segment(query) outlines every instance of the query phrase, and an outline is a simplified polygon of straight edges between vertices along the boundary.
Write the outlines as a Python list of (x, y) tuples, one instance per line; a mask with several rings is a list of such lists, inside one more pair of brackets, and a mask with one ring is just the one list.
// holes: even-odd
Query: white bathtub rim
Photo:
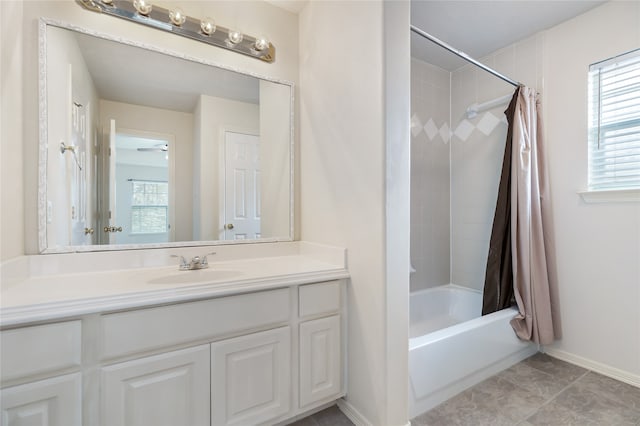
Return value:
[[(494, 321), (499, 321), (509, 317), (514, 318), (518, 313), (517, 307), (510, 307), (494, 313), (479, 317), (466, 321), (438, 330), (419, 336), (409, 339), (409, 350), (415, 349), (444, 339), (454, 334), (461, 333)], [(426, 293), (438, 290), (457, 290), (465, 292), (481, 293), (479, 290), (473, 289), (450, 283), (450, 284), (419, 290), (411, 293), (410, 295)]]
[(448, 283), (450, 284), (446, 284), (427, 288), (416, 290), (410, 292), (410, 296), (416, 294), (435, 291), (435, 290), (448, 289), (460, 290), (464, 292), (470, 292), (478, 294), (484, 293), (480, 290), (475, 289), (456, 284), (452, 283)]
[(505, 318), (514, 318), (518, 313), (518, 309), (511, 307), (487, 315), (447, 327), (424, 335), (409, 339), (409, 350), (417, 349), (421, 347), (447, 338), (455, 334), (461, 333), (472, 329), (480, 327), (491, 322), (503, 320)]

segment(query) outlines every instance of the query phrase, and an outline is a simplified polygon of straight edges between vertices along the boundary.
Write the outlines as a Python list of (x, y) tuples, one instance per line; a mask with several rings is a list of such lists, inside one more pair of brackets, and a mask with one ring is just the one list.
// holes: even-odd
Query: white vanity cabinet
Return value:
[(0, 371), (3, 389), (0, 391), (1, 413), (0, 425), (5, 426), (42, 425), (78, 426), (82, 424), (81, 414), (82, 396), (80, 365), (81, 365), (81, 321), (68, 321), (58, 323), (4, 330), (0, 333), (1, 363)]
[(344, 310), (345, 280), (285, 285), (197, 300), (140, 308), (128, 306), (123, 310), (82, 315), (73, 321), (3, 330), (2, 426), (13, 426), (39, 424), (120, 426), (177, 425), (201, 426), (262, 425), (280, 424), (344, 396), (345, 314)]
[[(342, 386), (342, 365), (341, 323), (341, 287), (339, 281), (328, 282), (301, 286), (299, 290), (299, 315), (302, 321), (299, 326), (299, 340), (300, 344), (299, 359), (300, 366), (299, 383), (299, 399), (301, 407), (306, 407), (340, 393)], [(305, 320), (307, 318), (317, 318)]]
[(211, 345), (211, 369), (212, 373), (211, 396), (211, 407), (212, 425), (246, 425), (261, 424), (290, 412), (291, 380), (291, 328), (287, 326), (279, 328), (216, 342)]
[(101, 376), (103, 405), (101, 409), (102, 425), (170, 426), (177, 425), (203, 426), (212, 425), (247, 425), (263, 423), (288, 413), (290, 409), (290, 387), (291, 364), (290, 327), (286, 326), (272, 330), (254, 333), (182, 350), (174, 351), (115, 364), (102, 368)]
[[(101, 359), (107, 362), (151, 352), (156, 354), (109, 365), (102, 368), (102, 425), (206, 425), (257, 424), (286, 414), (290, 411), (291, 305), (291, 288), (284, 288), (229, 296), (199, 301), (102, 315), (100, 319)], [(184, 349), (166, 351), (171, 348), (194, 345), (199, 342), (204, 343)]]
[(15, 386), (3, 389), (0, 394), (2, 409), (2, 415), (0, 423), (4, 426), (81, 426), (81, 373), (74, 373)]
[(337, 314), (329, 317), (300, 323), (300, 406), (304, 407), (325, 399), (340, 392), (341, 386), (341, 367), (340, 318)]
[(161, 426), (183, 425), (206, 426), (210, 425), (209, 412), (209, 388), (210, 382), (209, 359), (209, 344), (161, 354), (116, 364), (102, 368), (101, 375), (101, 387), (103, 405), (101, 409), (102, 425)]

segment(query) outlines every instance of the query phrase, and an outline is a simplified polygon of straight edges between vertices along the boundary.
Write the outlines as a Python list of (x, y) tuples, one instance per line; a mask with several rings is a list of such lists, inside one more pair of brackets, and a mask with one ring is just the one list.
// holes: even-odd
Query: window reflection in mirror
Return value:
[(109, 149), (100, 150), (104, 158), (99, 155), (98, 163), (110, 166), (103, 167), (102, 180), (99, 188), (113, 188), (114, 192), (112, 198), (106, 199), (110, 191), (103, 191), (103, 209), (99, 213), (99, 218), (105, 218), (103, 225), (111, 229), (115, 228), (115, 232), (101, 232), (97, 234), (104, 239), (101, 244), (128, 244), (163, 243), (174, 241), (171, 222), (171, 217), (174, 211), (172, 192), (175, 186), (173, 163), (170, 159), (174, 139), (173, 135), (148, 134), (116, 128), (115, 141), (115, 150)]
[[(266, 80), (178, 57), (82, 30), (42, 24), (46, 55), (41, 57), (46, 96), (41, 102), (46, 108), (44, 149), (46, 189), (40, 215), (41, 232), (47, 236), (43, 251), (69, 251), (78, 246), (114, 245), (122, 248), (235, 240), (288, 240), (292, 239), (291, 121), (292, 89), (290, 84)], [(60, 140), (72, 149), (60, 150)]]

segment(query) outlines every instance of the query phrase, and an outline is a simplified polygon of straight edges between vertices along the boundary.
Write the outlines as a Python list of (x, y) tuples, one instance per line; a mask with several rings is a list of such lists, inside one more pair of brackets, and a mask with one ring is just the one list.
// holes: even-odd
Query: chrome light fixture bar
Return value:
[(236, 30), (217, 26), (212, 18), (196, 19), (186, 15), (181, 9), (177, 8), (170, 10), (155, 5), (149, 0), (76, 0), (80, 5), (89, 10), (114, 16), (176, 34), (239, 53), (262, 60), (269, 63), (274, 62), (275, 58), (275, 47), (264, 37), (253, 37), (242, 33)]

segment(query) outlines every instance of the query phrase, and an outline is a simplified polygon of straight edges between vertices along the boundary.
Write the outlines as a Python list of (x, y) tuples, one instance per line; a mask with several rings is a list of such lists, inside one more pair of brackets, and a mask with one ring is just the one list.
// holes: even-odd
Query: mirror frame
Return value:
[[(295, 151), (295, 122), (294, 103), (295, 87), (293, 82), (269, 77), (217, 62), (206, 60), (156, 46), (93, 30), (60, 21), (39, 17), (38, 41), (39, 145), (38, 182), (38, 245), (40, 254), (87, 252), (166, 248), (209, 246), (239, 244), (254, 244), (274, 242), (287, 242), (294, 241), (295, 219), (294, 181)], [(50, 247), (47, 244), (47, 158), (49, 148), (54, 149), (56, 145), (49, 146), (48, 135), (47, 60), (47, 30), (49, 26), (56, 27), (143, 49), (208, 66), (212, 66), (229, 71), (288, 86), (290, 90), (289, 175), (289, 236), (241, 240), (182, 241), (178, 242), (139, 244), (85, 245)]]

